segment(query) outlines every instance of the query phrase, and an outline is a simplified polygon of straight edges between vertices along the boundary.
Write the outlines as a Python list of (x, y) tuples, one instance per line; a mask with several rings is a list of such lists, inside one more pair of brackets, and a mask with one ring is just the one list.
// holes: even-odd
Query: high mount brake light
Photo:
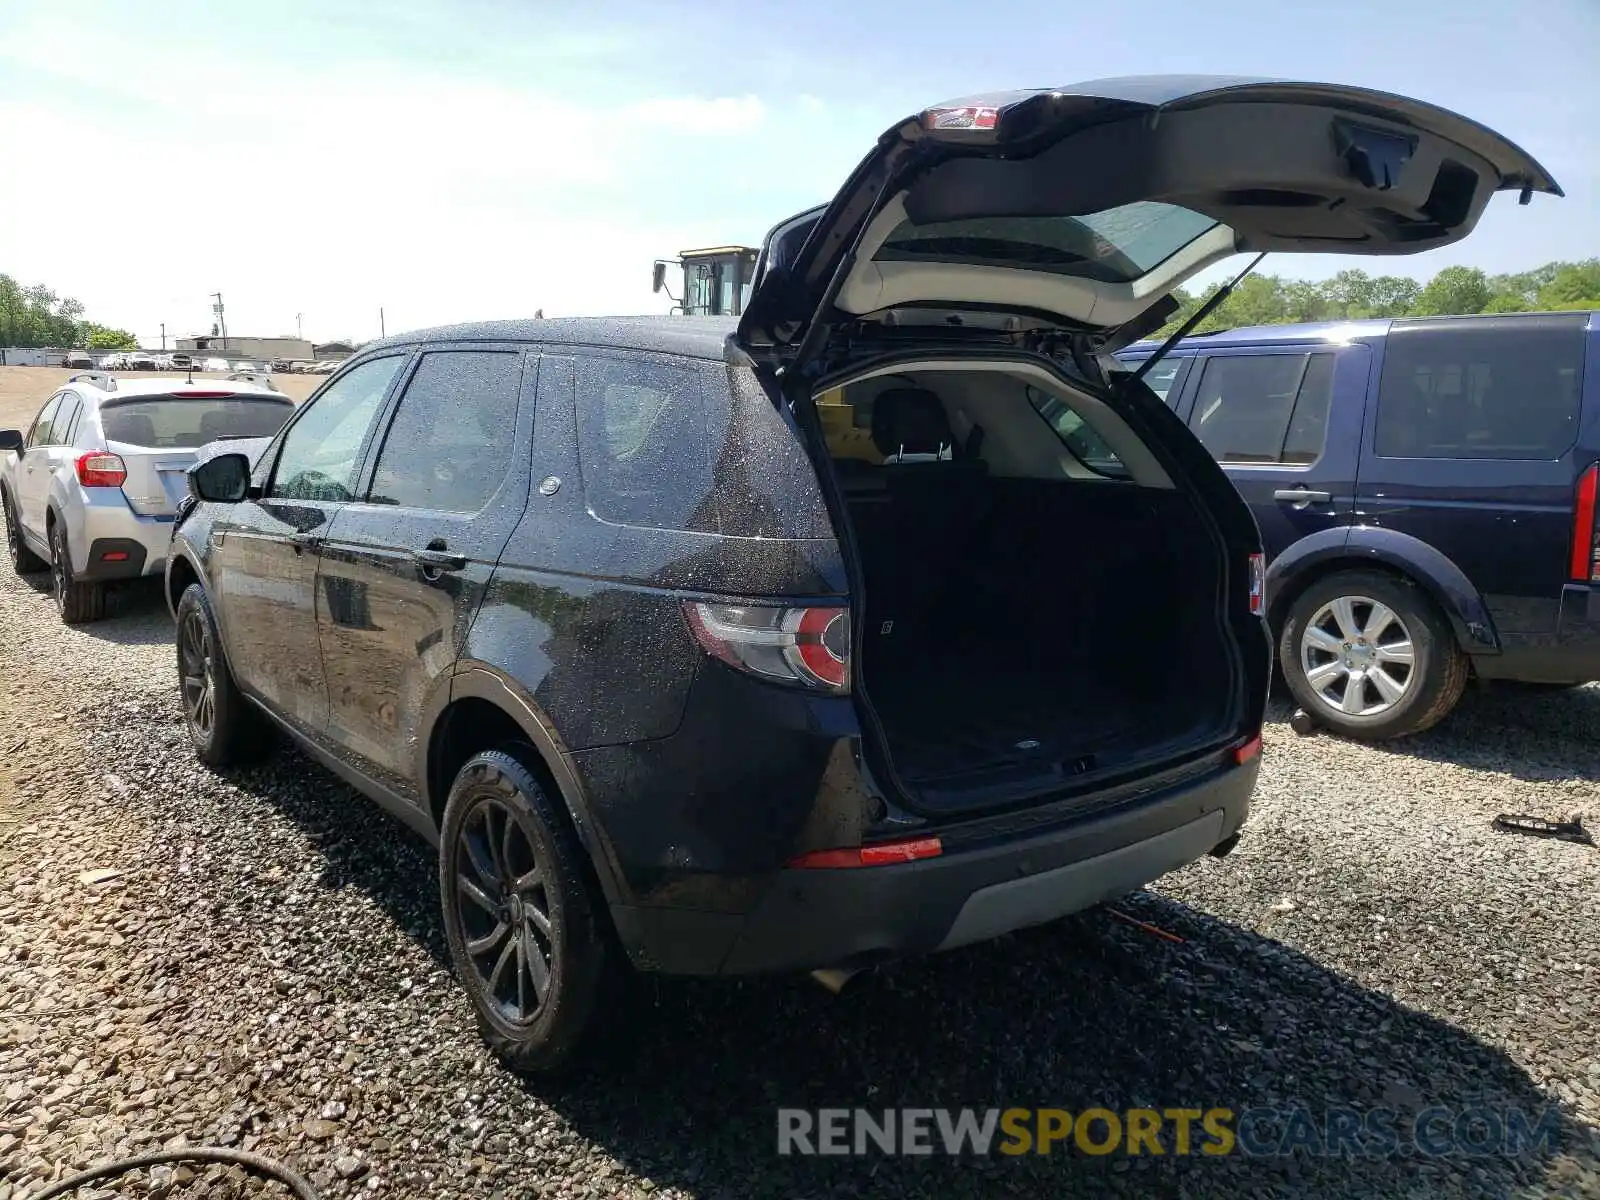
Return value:
[(686, 602), (683, 609), (691, 630), (704, 649), (714, 657), (742, 671), (770, 680), (835, 692), (848, 692), (850, 684), (850, 629), (848, 609), (837, 606), (773, 606), (717, 604)]
[(104, 452), (91, 452), (79, 456), (75, 462), (75, 470), (80, 484), (86, 487), (121, 487), (126, 479), (125, 463), (118, 455)]

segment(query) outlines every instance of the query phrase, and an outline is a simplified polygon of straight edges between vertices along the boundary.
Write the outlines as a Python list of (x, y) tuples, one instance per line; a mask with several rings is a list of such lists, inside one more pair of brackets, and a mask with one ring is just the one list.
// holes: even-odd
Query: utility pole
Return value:
[(224, 350), (227, 350), (227, 335), (224, 308), (222, 294), (219, 292), (211, 294), (216, 300), (213, 310), (217, 318)]
[(380, 337), (386, 336), (385, 327), (384, 311), (381, 306), (379, 311), (380, 321)]
[(163, 321), (160, 325), (161, 331), (161, 349), (164, 353), (166, 349), (166, 341), (165, 324)]
[(301, 340), (303, 340), (303, 329), (302, 320), (303, 314), (297, 312), (296, 316), (297, 328), (297, 337)]

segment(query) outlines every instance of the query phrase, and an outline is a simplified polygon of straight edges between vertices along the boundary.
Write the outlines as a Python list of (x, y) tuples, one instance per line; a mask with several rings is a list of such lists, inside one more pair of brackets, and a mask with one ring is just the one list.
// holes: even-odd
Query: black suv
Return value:
[(1447, 112), (1396, 97), (1321, 85), (1144, 79), (954, 102), (918, 114), (888, 132), (831, 204), (783, 223), (769, 238), (740, 324), (676, 317), (471, 325), (392, 338), (351, 359), (265, 447), (219, 446), (196, 468), (168, 564), (184, 709), (200, 757), (217, 766), (259, 750), (274, 727), (439, 845), (442, 905), (453, 959), (493, 1047), (525, 1068), (559, 1064), (589, 1023), (609, 965), (696, 974), (860, 968), (892, 956), (962, 945), (1082, 909), (1235, 842), (1255, 780), (1270, 662), (1258, 533), (1246, 506), (1184, 422), (1110, 356), (1168, 319), (1176, 285), (1239, 248), (1392, 253), (1439, 247), (1468, 233), (1494, 190), (1556, 191), (1540, 166), (1496, 135)]

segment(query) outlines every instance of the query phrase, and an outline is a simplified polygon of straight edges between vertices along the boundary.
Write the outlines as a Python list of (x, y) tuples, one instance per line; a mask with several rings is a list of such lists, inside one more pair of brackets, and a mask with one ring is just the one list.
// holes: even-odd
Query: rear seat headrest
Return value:
[(887, 389), (876, 397), (873, 404), (871, 433), (874, 444), (885, 457), (906, 454), (937, 454), (941, 449), (952, 450), (955, 442), (953, 430), (943, 404), (936, 394), (924, 389), (904, 387)]

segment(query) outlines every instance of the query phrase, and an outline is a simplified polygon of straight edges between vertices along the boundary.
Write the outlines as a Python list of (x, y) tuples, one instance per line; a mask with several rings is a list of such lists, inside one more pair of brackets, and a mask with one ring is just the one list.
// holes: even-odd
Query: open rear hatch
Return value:
[[(1357, 88), (1258, 80), (1153, 76), (971, 98), (931, 107), (888, 130), (830, 203), (784, 222), (768, 236), (735, 341), (780, 378), (785, 400), (796, 408), (853, 562), (855, 684), (873, 753), (913, 810), (952, 814), (1027, 802), (1225, 745), (1258, 719), (1265, 641), (1250, 608), (1254, 523), (1220, 471), (1174, 416), (1139, 383), (1110, 379), (1104, 356), (1163, 325), (1175, 309), (1169, 293), (1206, 267), (1240, 251), (1403, 254), (1444, 246), (1470, 233), (1495, 191), (1561, 193), (1539, 163), (1497, 133), (1430, 104)], [(1012, 361), (980, 380), (962, 357)], [(887, 404), (866, 385), (892, 368)], [(820, 412), (820, 391), (849, 416)], [(1107, 439), (1121, 449), (1097, 465)]]

